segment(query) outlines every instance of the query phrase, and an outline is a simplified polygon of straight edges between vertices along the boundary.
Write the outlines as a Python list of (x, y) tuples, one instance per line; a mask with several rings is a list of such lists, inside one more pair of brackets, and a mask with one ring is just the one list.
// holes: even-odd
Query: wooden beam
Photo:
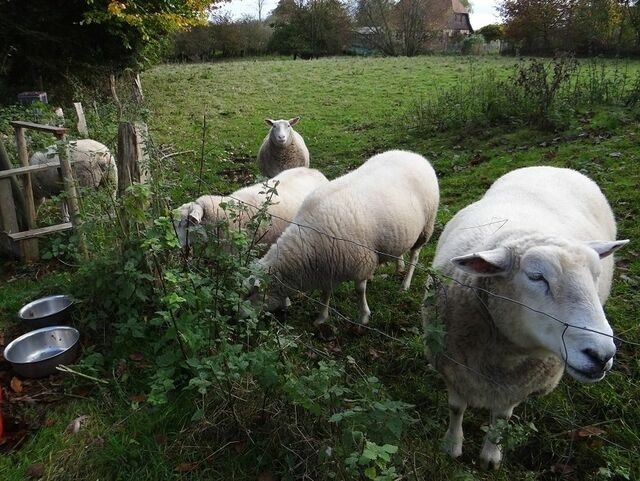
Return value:
[(7, 237), (14, 241), (24, 241), (28, 239), (36, 238), (44, 235), (56, 232), (72, 229), (73, 227), (72, 223), (69, 222), (45, 227), (14, 233), (8, 233)]
[[(31, 178), (30, 173), (23, 174), (23, 188), (25, 199), (25, 212), (28, 230), (37, 228), (36, 221), (36, 213)], [(29, 159), (26, 142), (25, 133), (25, 126), (18, 122), (11, 122), (15, 130), (15, 134), (18, 150), (18, 157), (21, 165), (24, 167), (29, 167)], [(20, 245), (26, 262), (34, 262), (39, 260), (39, 254), (38, 239), (28, 239)]]
[[(52, 161), (41, 164), (15, 168), (6, 171), (0, 170), (0, 179), (18, 176), (18, 175), (22, 175), (27, 173), (31, 174), (40, 171), (47, 170), (53, 168), (60, 168), (60, 163), (56, 161)], [(82, 158), (68, 161), (72, 164), (80, 162), (88, 162), (91, 160), (88, 158)]]
[(50, 133), (58, 137), (62, 136), (66, 134), (68, 130), (67, 128), (48, 125), (38, 124), (30, 122), (20, 121), (11, 121), (10, 125), (14, 127), (14, 129), (30, 129)]

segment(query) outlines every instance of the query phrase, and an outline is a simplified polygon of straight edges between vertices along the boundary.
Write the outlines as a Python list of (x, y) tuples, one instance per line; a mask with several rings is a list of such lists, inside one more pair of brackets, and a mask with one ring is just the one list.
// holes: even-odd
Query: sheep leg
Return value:
[(489, 430), (485, 436), (480, 456), (481, 465), (484, 469), (491, 470), (497, 470), (501, 464), (502, 456), (502, 451), (501, 444), (503, 424), (499, 423), (499, 420), (507, 420), (511, 417), (513, 410), (513, 406), (506, 409), (491, 409)]
[(411, 256), (409, 262), (409, 266), (406, 273), (401, 289), (404, 291), (408, 290), (411, 284), (412, 279), (419, 257), (421, 247), (418, 247), (411, 250)]
[(331, 289), (326, 289), (322, 291), (321, 306), (321, 310), (317, 318), (314, 322), (314, 326), (317, 327), (326, 322), (329, 317), (329, 305), (331, 294)]
[(368, 324), (371, 312), (368, 306), (366, 298), (366, 291), (367, 279), (360, 281), (354, 281), (355, 288), (358, 298), (358, 305), (360, 316), (359, 322), (362, 324)]
[(448, 390), (449, 416), (449, 424), (442, 443), (442, 451), (454, 459), (462, 455), (462, 446), (464, 437), (462, 423), (467, 403), (451, 389)]
[(395, 270), (396, 275), (399, 275), (404, 273), (405, 269), (405, 264), (404, 260), (403, 255), (400, 255), (400, 256), (396, 258), (396, 263), (395, 261), (396, 267), (396, 272)]

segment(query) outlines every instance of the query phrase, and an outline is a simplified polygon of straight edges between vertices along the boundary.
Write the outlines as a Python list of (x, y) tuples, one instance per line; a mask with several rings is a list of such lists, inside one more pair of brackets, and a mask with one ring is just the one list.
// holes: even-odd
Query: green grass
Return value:
[[(433, 256), (435, 241), (445, 223), (462, 207), (477, 199), (496, 178), (514, 168), (542, 164), (576, 168), (595, 179), (608, 197), (619, 221), (619, 237), (634, 240), (618, 256), (617, 276), (606, 310), (615, 331), (622, 339), (640, 343), (637, 313), (640, 309), (640, 262), (638, 258), (640, 187), (638, 112), (614, 108), (580, 112), (582, 119), (561, 132), (477, 127), (473, 133), (425, 134), (415, 127), (413, 116), (416, 104), (462, 82), (472, 81), (474, 73), (489, 67), (505, 78), (514, 64), (514, 59), (447, 57), (381, 59), (331, 58), (305, 62), (279, 59), (264, 61), (247, 60), (213, 64), (157, 66), (142, 76), (150, 114), (150, 127), (155, 145), (169, 144), (174, 152), (188, 152), (164, 160), (161, 173), (169, 189), (166, 193), (176, 205), (205, 192), (229, 192), (258, 176), (254, 160), (267, 129), (262, 119), (303, 116), (298, 128), (311, 152), (312, 165), (333, 178), (361, 164), (370, 155), (391, 148), (409, 148), (429, 157), (439, 175), (442, 203), (433, 240), (423, 250), (420, 263), (427, 267)], [(390, 266), (384, 266), (368, 287), (373, 330), (356, 333), (346, 320), (331, 318), (339, 333), (339, 344), (322, 343), (311, 332), (316, 305), (299, 298), (281, 318), (291, 326), (300, 346), (291, 362), (309, 366), (309, 348), (341, 361), (352, 357), (355, 371), (379, 377), (391, 398), (414, 404), (417, 421), (409, 429), (394, 460), (405, 480), (515, 480), (556, 479), (564, 469), (566, 480), (640, 479), (640, 395), (640, 358), (637, 344), (620, 343), (613, 372), (601, 383), (585, 386), (566, 378), (550, 396), (530, 399), (516, 409), (514, 424), (523, 427), (519, 445), (507, 453), (504, 467), (497, 473), (482, 473), (476, 463), (488, 414), (471, 408), (465, 418), (465, 450), (461, 461), (451, 461), (439, 452), (439, 442), (446, 428), (447, 405), (443, 382), (422, 357), (419, 314), (426, 271), (418, 268), (411, 290), (403, 294)], [(237, 413), (182, 394), (163, 408), (134, 403), (116, 378), (107, 389), (94, 389), (85, 401), (57, 404), (46, 412), (60, 421), (34, 432), (22, 449), (0, 458), (0, 479), (23, 480), (27, 468), (34, 463), (45, 463), (45, 479), (253, 479), (275, 472), (283, 479), (324, 479), (326, 472), (316, 470), (318, 448), (336, 436), (330, 426), (320, 426), (274, 397), (266, 401), (266, 418), (260, 409)], [(6, 319), (27, 299), (52, 291), (74, 274), (67, 270), (46, 276), (36, 284), (33, 270), (1, 288), (0, 313)], [(339, 312), (352, 319), (356, 313), (351, 285), (338, 289), (332, 301)], [(86, 429), (74, 437), (63, 432), (68, 421), (84, 413), (92, 418)], [(571, 431), (594, 424), (603, 430), (602, 438), (571, 437)], [(197, 180), (205, 117), (203, 185)], [(207, 418), (190, 421), (196, 404), (206, 406)], [(264, 401), (247, 385), (247, 407)], [(125, 359), (130, 378), (135, 378), (135, 368)], [(640, 63), (632, 62), (628, 69), (638, 71)], [(236, 416), (243, 420), (235, 427), (231, 421)]]

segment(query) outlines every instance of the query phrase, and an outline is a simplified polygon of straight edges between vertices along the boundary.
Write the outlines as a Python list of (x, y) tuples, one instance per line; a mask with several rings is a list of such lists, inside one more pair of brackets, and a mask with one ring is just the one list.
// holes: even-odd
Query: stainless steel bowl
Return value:
[(51, 295), (32, 301), (21, 308), (18, 312), (18, 316), (30, 330), (48, 326), (65, 324), (69, 321), (71, 309), (70, 309), (74, 302), (70, 296), (66, 295)]
[(28, 332), (17, 338), (7, 345), (4, 351), (4, 358), (11, 363), (15, 373), (25, 377), (33, 378), (44, 377), (56, 371), (56, 366), (73, 362), (78, 354), (79, 346), (79, 331), (74, 328), (66, 326), (50, 326)]

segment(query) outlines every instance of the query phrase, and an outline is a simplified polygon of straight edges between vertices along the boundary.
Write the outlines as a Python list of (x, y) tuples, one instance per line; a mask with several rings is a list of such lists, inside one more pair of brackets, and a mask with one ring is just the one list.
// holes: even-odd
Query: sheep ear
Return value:
[(502, 247), (495, 249), (452, 258), (451, 262), (458, 268), (473, 275), (485, 277), (503, 275), (510, 271), (513, 261), (511, 252), (507, 248)]
[(271, 127), (273, 126), (275, 122), (274, 120), (269, 118), (265, 118), (264, 120), (267, 125)]
[(606, 257), (612, 254), (619, 249), (628, 243), (630, 241), (627, 239), (626, 240), (610, 241), (589, 241), (585, 242), (586, 245), (596, 251), (601, 259)]
[(201, 205), (195, 203), (191, 207), (187, 216), (188, 221), (190, 225), (196, 225), (200, 223), (204, 214), (204, 211)]
[(300, 117), (298, 116), (288, 120), (288, 121), (291, 127), (295, 125), (300, 121)]

